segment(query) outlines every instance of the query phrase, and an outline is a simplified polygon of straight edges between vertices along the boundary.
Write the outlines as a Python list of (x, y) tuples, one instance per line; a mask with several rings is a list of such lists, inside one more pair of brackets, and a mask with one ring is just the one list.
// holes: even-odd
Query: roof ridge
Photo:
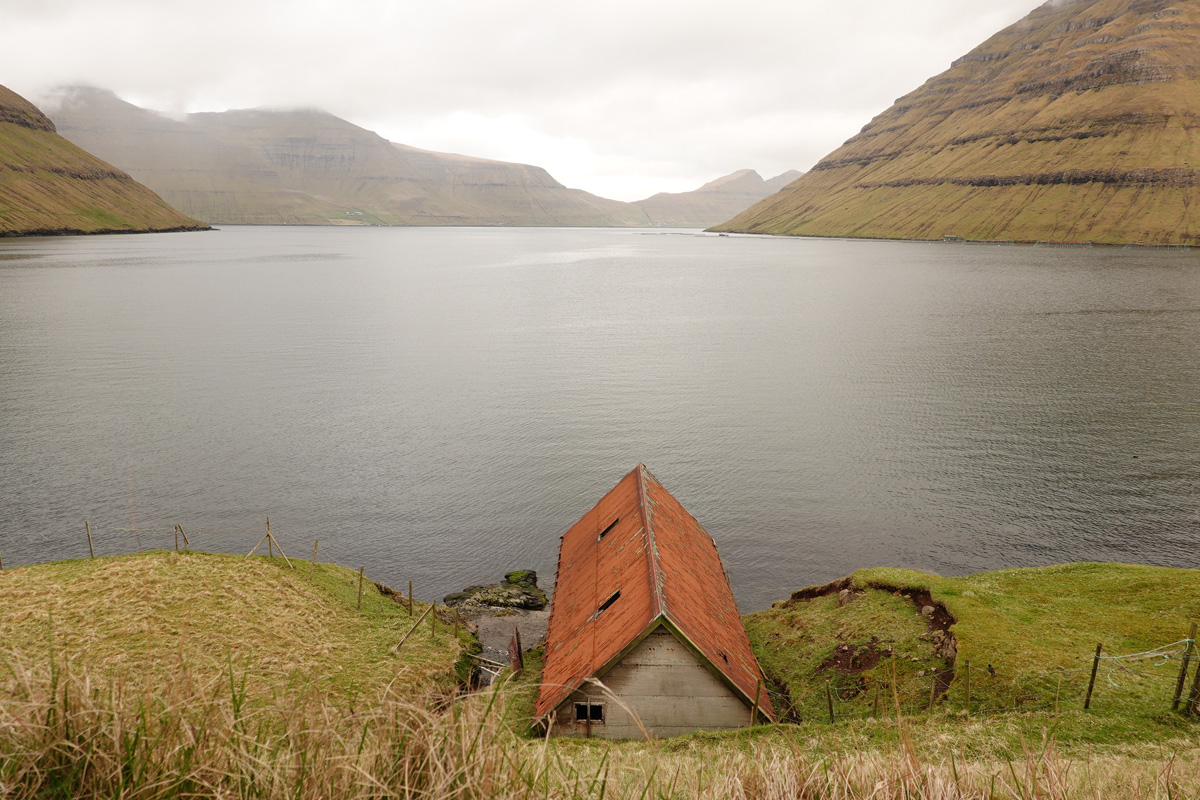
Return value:
[(663, 592), (659, 555), (652, 524), (652, 517), (648, 503), (646, 483), (647, 476), (654, 478), (642, 462), (635, 469), (637, 473), (637, 487), (639, 512), (641, 516), (646, 543), (647, 562), (651, 586), (651, 596), (653, 603), (650, 617), (654, 618), (668, 613)]

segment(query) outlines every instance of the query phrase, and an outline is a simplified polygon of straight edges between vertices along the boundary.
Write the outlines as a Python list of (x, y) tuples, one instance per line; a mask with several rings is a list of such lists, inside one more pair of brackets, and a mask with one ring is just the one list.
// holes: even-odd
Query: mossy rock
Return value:
[(515, 608), (537, 610), (544, 608), (547, 603), (546, 595), (537, 587), (537, 573), (532, 570), (517, 570), (506, 573), (504, 581), (498, 584), (470, 586), (459, 592), (448, 594), (442, 600), (448, 606), (462, 608)]

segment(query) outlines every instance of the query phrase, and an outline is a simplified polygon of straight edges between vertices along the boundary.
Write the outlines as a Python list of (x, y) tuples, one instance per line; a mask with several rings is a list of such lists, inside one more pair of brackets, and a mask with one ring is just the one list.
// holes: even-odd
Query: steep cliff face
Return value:
[(1200, 4), (1195, 0), (1052, 0), (994, 36), (885, 111), (793, 185), (716, 228), (720, 230), (806, 235), (936, 239), (948, 234), (981, 240), (1191, 243), (1200, 235)]
[(691, 192), (677, 193), (661, 193), (634, 203), (645, 212), (653, 224), (669, 226), (694, 227), (707, 227), (725, 220), (775, 192), (801, 175), (798, 171), (788, 171), (765, 182), (755, 170), (744, 169), (716, 179)]
[(155, 231), (197, 229), (206, 227), (182, 215), (128, 175), (93, 156), (59, 136), (51, 120), (25, 99), (0, 85), (0, 235)]
[(322, 111), (245, 110), (195, 114), (176, 120), (126, 103), (108, 91), (77, 87), (60, 91), (51, 113), (63, 135), (117, 163), (180, 208), (210, 222), (253, 224), (517, 225), (644, 225), (646, 216), (636, 207), (564, 187), (541, 168), (426, 151), (394, 144), (373, 133)]

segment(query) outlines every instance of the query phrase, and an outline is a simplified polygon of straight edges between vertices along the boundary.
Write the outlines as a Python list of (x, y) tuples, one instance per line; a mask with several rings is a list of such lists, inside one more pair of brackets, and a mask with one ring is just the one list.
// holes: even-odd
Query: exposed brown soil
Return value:
[(842, 590), (852, 588), (850, 577), (846, 577), (824, 585), (807, 587), (793, 593), (788, 600), (783, 602), (782, 606), (794, 605), (799, 602), (806, 601), (838, 593)]
[[(943, 604), (933, 599), (928, 589), (892, 586), (872, 583), (869, 588), (890, 592), (911, 602), (918, 614), (925, 617), (928, 637), (945, 665), (937, 671), (937, 698), (945, 695), (955, 676), (955, 665), (957, 653), (957, 640), (951, 628), (957, 621)], [(845, 642), (836, 647), (832, 656), (821, 665), (821, 669), (832, 670), (842, 675), (858, 675), (874, 667), (884, 658), (891, 656), (891, 647), (881, 646), (876, 638), (868, 642), (859, 643)], [(780, 605), (786, 606), (836, 594), (841, 595), (845, 604), (860, 594), (849, 576), (824, 585), (807, 587), (796, 592)]]
[[(955, 676), (955, 666), (957, 654), (957, 640), (950, 627), (957, 621), (942, 603), (934, 600), (927, 589), (919, 588), (900, 588), (872, 584), (872, 588), (890, 591), (912, 602), (918, 613), (925, 617), (930, 639), (937, 649), (937, 655), (942, 658), (945, 666), (936, 672), (937, 679), (935, 697), (940, 698), (946, 694)], [(925, 609), (932, 609), (931, 613), (925, 614)]]
[(873, 668), (884, 658), (892, 655), (891, 646), (881, 646), (877, 639), (873, 637), (870, 641), (858, 644), (850, 643), (844, 643), (837, 646), (832, 656), (820, 665), (822, 669), (833, 670), (844, 675), (856, 675)]

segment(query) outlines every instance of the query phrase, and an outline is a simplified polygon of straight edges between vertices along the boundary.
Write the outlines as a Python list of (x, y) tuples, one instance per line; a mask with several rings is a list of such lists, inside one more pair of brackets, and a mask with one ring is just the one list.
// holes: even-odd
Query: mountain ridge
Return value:
[(1192, 208), (1199, 187), (1200, 130), (1200, 5), (1193, 0), (1075, 0), (1044, 4), (951, 63), (951, 67), (898, 100), (786, 190), (719, 225), (713, 230), (799, 235), (934, 239), (950, 236), (986, 240), (1185, 244), (1200, 238), (1200, 217)]
[(633, 203), (643, 210), (654, 224), (684, 227), (708, 227), (712, 219), (724, 220), (779, 190), (801, 175), (800, 171), (790, 170), (765, 181), (756, 170), (743, 169), (715, 179), (690, 192), (672, 193), (660, 193)]
[(127, 174), (60, 137), (52, 120), (30, 101), (0, 85), (0, 236), (112, 233), (119, 232), (161, 232), (206, 229), (204, 225), (179, 213)]
[(246, 109), (198, 113), (175, 118), (127, 103), (111, 91), (89, 87), (63, 87), (55, 91), (49, 113), (65, 136), (125, 169), (178, 207), (212, 223), (241, 224), (515, 225), (522, 226), (637, 226), (672, 225), (703, 227), (719, 222), (770, 193), (773, 186), (748, 169), (760, 187), (721, 186), (724, 177), (703, 186), (698, 200), (685, 193), (630, 203), (608, 199), (565, 186), (542, 167), (427, 150), (393, 142), (319, 109)]

